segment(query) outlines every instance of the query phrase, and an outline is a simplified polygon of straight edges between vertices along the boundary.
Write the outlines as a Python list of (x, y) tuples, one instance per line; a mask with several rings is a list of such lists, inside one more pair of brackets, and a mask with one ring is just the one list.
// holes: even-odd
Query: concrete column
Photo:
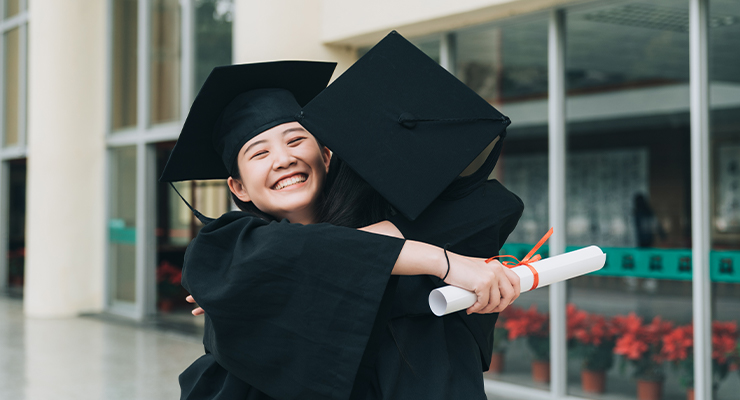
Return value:
[(278, 60), (302, 60), (333, 61), (338, 63), (334, 78), (356, 61), (356, 49), (346, 46), (328, 46), (323, 44), (321, 38), (322, 24), (322, 0), (292, 0), (270, 1), (235, 0), (233, 27), (233, 63), (243, 63)]
[(28, 94), (27, 247), (24, 296), (24, 311), (28, 317), (65, 317), (102, 309), (104, 304), (105, 233), (104, 216), (105, 107), (107, 103), (105, 86), (107, 21), (106, 0), (34, 0), (30, 2)]

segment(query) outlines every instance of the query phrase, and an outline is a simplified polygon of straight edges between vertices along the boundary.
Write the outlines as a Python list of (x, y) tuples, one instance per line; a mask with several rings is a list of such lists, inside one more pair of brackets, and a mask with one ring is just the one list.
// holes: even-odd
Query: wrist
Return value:
[(450, 267), (449, 257), (452, 255), (448, 252), (445, 255), (445, 250), (442, 248), (436, 248), (439, 250), (435, 252), (436, 256), (435, 263), (433, 264), (437, 266), (435, 276), (443, 280), (449, 276), (448, 272)]

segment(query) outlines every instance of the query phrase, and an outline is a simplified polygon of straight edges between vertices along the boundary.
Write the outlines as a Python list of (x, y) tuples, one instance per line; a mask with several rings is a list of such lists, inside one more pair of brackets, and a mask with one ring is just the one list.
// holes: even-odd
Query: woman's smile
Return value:
[(308, 177), (305, 173), (296, 173), (280, 179), (276, 184), (272, 186), (272, 190), (281, 190), (300, 187), (307, 181)]

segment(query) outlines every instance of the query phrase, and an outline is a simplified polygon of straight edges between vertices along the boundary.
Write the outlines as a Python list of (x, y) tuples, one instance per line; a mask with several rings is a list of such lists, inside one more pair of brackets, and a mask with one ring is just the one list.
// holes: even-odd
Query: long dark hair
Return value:
[(324, 192), (324, 196), (317, 213), (317, 222), (326, 222), (334, 225), (358, 228), (373, 224), (389, 218), (393, 211), (391, 206), (381, 195), (342, 160), (334, 154), (331, 161), (330, 170), (327, 176)]
[[(393, 211), (391, 206), (381, 195), (356, 173), (342, 160), (334, 154), (331, 160), (330, 168), (317, 209), (317, 222), (323, 222), (345, 227), (358, 228), (370, 225), (389, 218)], [(251, 202), (243, 202), (232, 192), (232, 199), (237, 207), (241, 210), (268, 221), (276, 220), (272, 216), (261, 211)], [(241, 180), (237, 162), (235, 161), (231, 169), (232, 178)]]

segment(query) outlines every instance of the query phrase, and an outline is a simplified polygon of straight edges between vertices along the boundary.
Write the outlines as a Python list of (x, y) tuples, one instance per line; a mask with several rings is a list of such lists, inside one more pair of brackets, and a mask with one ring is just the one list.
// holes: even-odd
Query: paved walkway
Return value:
[(15, 400), (129, 400), (133, 399), (146, 400), (179, 399), (179, 389), (177, 375), (204, 351), (200, 340), (196, 335), (180, 334), (123, 323), (117, 323), (90, 317), (59, 319), (27, 319), (22, 316), (22, 300), (9, 298), (0, 294), (0, 399)]

